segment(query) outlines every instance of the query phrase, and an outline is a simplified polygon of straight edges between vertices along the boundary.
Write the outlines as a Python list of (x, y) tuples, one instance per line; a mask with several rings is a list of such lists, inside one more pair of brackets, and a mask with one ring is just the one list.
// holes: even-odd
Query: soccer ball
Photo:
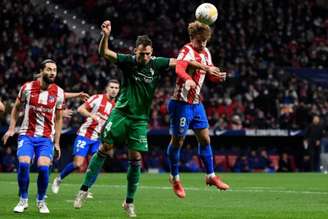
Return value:
[(195, 15), (197, 20), (202, 23), (209, 25), (213, 24), (217, 19), (218, 15), (218, 13), (217, 9), (213, 4), (209, 3), (204, 3), (200, 5), (199, 5), (196, 10)]

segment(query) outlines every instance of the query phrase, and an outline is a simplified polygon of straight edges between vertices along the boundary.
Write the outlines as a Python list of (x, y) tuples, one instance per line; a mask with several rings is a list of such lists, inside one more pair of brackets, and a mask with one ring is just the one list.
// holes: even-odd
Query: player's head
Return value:
[(194, 49), (201, 51), (206, 47), (207, 42), (211, 37), (211, 30), (209, 26), (198, 21), (194, 21), (196, 22), (189, 23), (188, 27), (188, 31), (191, 43)]
[(57, 66), (55, 61), (51, 59), (46, 59), (40, 63), (39, 72), (40, 75), (42, 80), (49, 84), (54, 82), (56, 78), (57, 72)]
[(150, 61), (153, 50), (152, 46), (152, 42), (150, 38), (146, 35), (140, 35), (142, 36), (138, 36), (136, 42), (136, 46), (134, 50), (136, 56), (136, 60), (138, 64), (145, 64), (149, 62)]
[(109, 81), (106, 87), (106, 93), (108, 97), (114, 98), (118, 95), (120, 87), (119, 81), (115, 79), (113, 79)]

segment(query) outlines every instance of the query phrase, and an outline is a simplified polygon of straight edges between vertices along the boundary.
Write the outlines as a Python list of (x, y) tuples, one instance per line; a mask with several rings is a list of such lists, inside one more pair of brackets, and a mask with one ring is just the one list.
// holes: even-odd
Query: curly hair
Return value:
[(199, 36), (201, 40), (209, 40), (211, 37), (212, 32), (209, 26), (198, 21), (193, 21), (195, 22), (189, 23), (188, 28), (188, 32), (191, 39), (193, 39), (197, 36)]

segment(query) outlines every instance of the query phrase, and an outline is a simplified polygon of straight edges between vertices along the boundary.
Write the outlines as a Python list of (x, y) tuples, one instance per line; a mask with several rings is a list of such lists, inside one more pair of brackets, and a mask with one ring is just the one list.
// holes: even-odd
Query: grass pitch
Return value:
[[(135, 201), (137, 218), (146, 219), (160, 218), (171, 219), (215, 219), (236, 218), (241, 219), (245, 218), (272, 219), (286, 218), (295, 219), (328, 219), (328, 175), (296, 173), (286, 174), (221, 174), (222, 179), (231, 185), (231, 191), (221, 192), (212, 187), (205, 187), (204, 174), (188, 174), (182, 173), (182, 179), (187, 195), (185, 199), (178, 199), (173, 193), (167, 179), (168, 174), (142, 174), (140, 186)], [(50, 211), (50, 215), (40, 215), (37, 210), (35, 201), (36, 193), (36, 174), (31, 175), (29, 207), (23, 214), (15, 214), (12, 210), (18, 202), (16, 174), (0, 174), (0, 219), (18, 218), (25, 219), (33, 218), (76, 219), (89, 218), (96, 219), (107, 218), (114, 219), (127, 217), (121, 208), (121, 204), (125, 197), (126, 185), (126, 174), (101, 174), (92, 191), (95, 199), (89, 199), (82, 209), (77, 210), (73, 208), (73, 201), (82, 181), (83, 174), (73, 174), (67, 177), (62, 184), (59, 194), (53, 195), (49, 183), (47, 203)], [(58, 174), (51, 174), (51, 180)]]

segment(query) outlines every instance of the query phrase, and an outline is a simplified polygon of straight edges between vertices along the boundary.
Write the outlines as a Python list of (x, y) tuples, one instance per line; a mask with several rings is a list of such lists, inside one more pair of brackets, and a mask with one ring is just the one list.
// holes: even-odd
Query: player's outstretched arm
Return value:
[(65, 95), (65, 99), (78, 98), (79, 98), (83, 101), (85, 101), (89, 98), (89, 94), (82, 92), (65, 92), (64, 95)]
[(98, 115), (99, 114), (94, 114), (89, 111), (87, 105), (86, 107), (86, 103), (82, 104), (77, 110), (83, 117), (89, 117), (97, 121), (100, 119), (100, 114)]
[(5, 106), (2, 102), (1, 100), (0, 103), (0, 112), (4, 112), (5, 110)]
[(176, 67), (177, 61), (177, 59), (175, 58), (170, 58), (169, 63), (169, 67)]
[(101, 40), (99, 44), (98, 51), (101, 56), (107, 59), (112, 62), (116, 62), (117, 58), (117, 53), (109, 49), (108, 43), (111, 30), (111, 23), (109, 20), (105, 20), (101, 26), (102, 32), (102, 36)]
[(9, 137), (12, 137), (15, 133), (15, 129), (17, 120), (19, 116), (19, 110), (21, 105), (21, 101), (17, 98), (12, 109), (10, 119), (10, 124), (8, 129), (6, 133), (4, 134), (3, 139), (5, 145)]
[(195, 68), (200, 69), (204, 71), (208, 74), (211, 81), (216, 82), (220, 82), (225, 80), (226, 78), (226, 72), (221, 72), (219, 68), (215, 66), (211, 65), (213, 66), (205, 65), (203, 64), (193, 60), (191, 60), (190, 62), (189, 60), (189, 65)]

